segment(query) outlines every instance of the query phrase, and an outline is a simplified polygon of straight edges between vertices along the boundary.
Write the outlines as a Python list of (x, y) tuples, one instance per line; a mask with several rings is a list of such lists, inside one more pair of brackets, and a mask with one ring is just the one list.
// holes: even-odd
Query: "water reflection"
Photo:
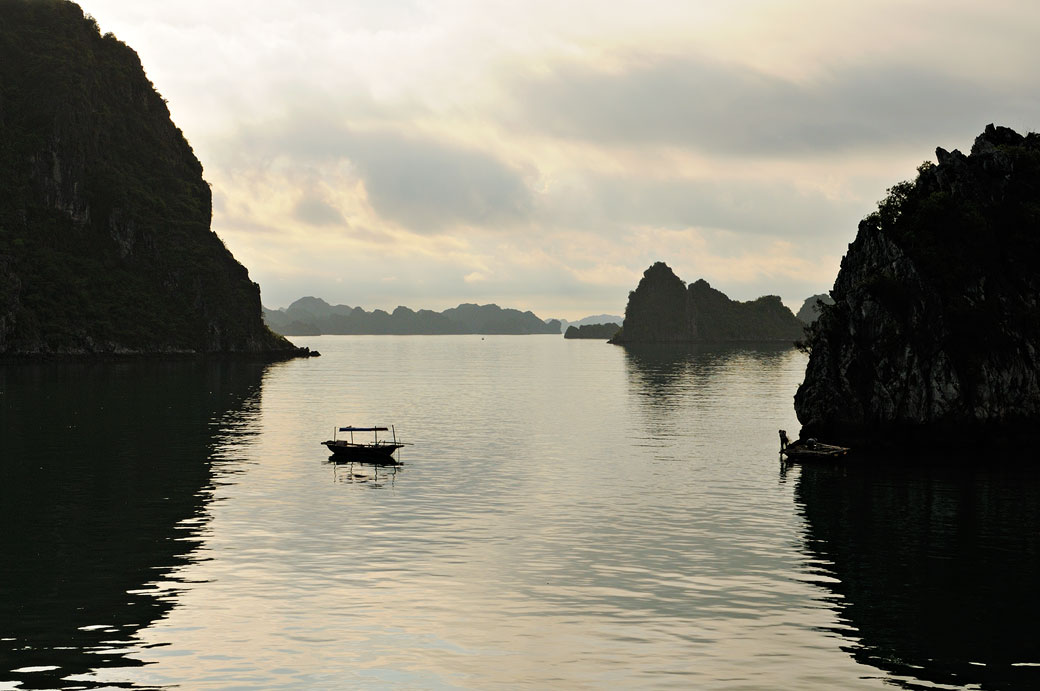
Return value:
[[(178, 569), (189, 562), (206, 528), (206, 505), (212, 488), (213, 433), (258, 396), (263, 368), (262, 364), (179, 362), (27, 365), (0, 367), (0, 524), (0, 684), (16, 682), (23, 688), (54, 688), (70, 685), (69, 679), (102, 668), (139, 666), (133, 654), (136, 631), (165, 616), (175, 604)], [(74, 683), (83, 689), (97, 685), (80, 677)]]
[(833, 595), (833, 606), (854, 632), (842, 631), (848, 638), (847, 649), (857, 660), (896, 675), (896, 681), (908, 688), (918, 688), (921, 682), (962, 685), (976, 684), (984, 688), (1040, 688), (1040, 639), (1037, 635), (1040, 605), (1040, 474), (1033, 470), (1005, 469), (910, 467), (866, 462), (841, 466), (809, 465), (789, 471), (798, 474), (794, 496), (806, 520), (804, 552)]
[(679, 438), (692, 438), (683, 455), (668, 451), (666, 456), (677, 461), (699, 454), (714, 456), (724, 449), (735, 460), (743, 457), (745, 450), (774, 446), (776, 430), (793, 421), (790, 409), (792, 373), (804, 368), (804, 356), (790, 345), (770, 343), (734, 345), (659, 345), (626, 347), (624, 351), (628, 377), (628, 389), (634, 401), (644, 435), (641, 446), (663, 449), (675, 449), (673, 441)]
[(749, 343), (742, 344), (649, 344), (624, 346), (624, 351), (630, 374), (630, 382), (651, 397), (666, 396), (691, 385), (703, 384), (728, 368), (738, 366), (745, 369), (750, 368), (766, 373), (777, 373), (780, 367), (791, 357), (793, 345), (780, 343)]
[(401, 469), (400, 465), (364, 463), (338, 460), (333, 456), (324, 462), (333, 468), (333, 481), (348, 484), (363, 484), (371, 488), (376, 489), (387, 487), (394, 487), (398, 473)]

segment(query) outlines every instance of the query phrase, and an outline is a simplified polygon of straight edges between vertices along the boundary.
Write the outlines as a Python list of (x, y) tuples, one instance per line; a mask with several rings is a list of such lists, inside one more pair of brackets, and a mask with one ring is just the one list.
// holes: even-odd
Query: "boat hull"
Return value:
[(847, 455), (850, 449), (843, 447), (825, 444), (817, 443), (811, 447), (798, 442), (789, 445), (780, 452), (786, 457), (788, 461), (829, 460), (833, 460), (841, 458)]
[(393, 455), (404, 444), (389, 442), (385, 443), (381, 442), (373, 444), (360, 444), (339, 440), (330, 440), (321, 443), (327, 447), (337, 461), (342, 460), (353, 460), (389, 464), (396, 464), (397, 462)]

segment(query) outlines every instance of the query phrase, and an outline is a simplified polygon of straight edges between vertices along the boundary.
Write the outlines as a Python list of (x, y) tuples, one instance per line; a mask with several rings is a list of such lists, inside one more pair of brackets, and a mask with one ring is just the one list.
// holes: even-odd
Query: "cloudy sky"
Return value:
[(306, 294), (353, 306), (443, 309), (465, 301), (532, 309), (542, 317), (576, 318), (597, 312), (622, 313), (629, 292), (652, 261), (664, 260), (686, 281), (702, 278), (737, 300), (778, 293), (795, 310), (807, 295), (829, 290), (858, 221), (938, 147), (967, 149), (989, 121), (1026, 132), (1040, 129), (1039, 49), (1040, 4), (1032, 0), (863, 1), (777, 0), (522, 0), (268, 0), (250, 3), (227, 0), (82, 0), (81, 7), (134, 49), (203, 164), (214, 191), (214, 229), (261, 286), (264, 305), (279, 308)]

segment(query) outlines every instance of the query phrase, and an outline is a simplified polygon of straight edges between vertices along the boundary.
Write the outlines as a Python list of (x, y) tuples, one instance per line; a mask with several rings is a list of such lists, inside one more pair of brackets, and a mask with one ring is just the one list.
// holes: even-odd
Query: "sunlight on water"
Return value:
[[(21, 483), (54, 500), (56, 507), (23, 529), (63, 554), (52, 564), (22, 564), (4, 574), (7, 586), (47, 605), (34, 627), (32, 610), (5, 605), (0, 682), (45, 689), (58, 678), (90, 686), (121, 683), (198, 688), (468, 687), (882, 688), (889, 685), (930, 686), (973, 678), (954, 664), (942, 674), (923, 673), (913, 644), (892, 639), (863, 593), (883, 586), (860, 569), (882, 569), (883, 555), (865, 545), (852, 556), (843, 549), (862, 537), (841, 510), (876, 495), (861, 511), (893, 499), (869, 479), (826, 468), (780, 470), (776, 429), (798, 430), (790, 401), (805, 368), (802, 353), (777, 347), (624, 350), (601, 342), (532, 337), (318, 337), (299, 340), (324, 356), (227, 373), (219, 366), (184, 365), (173, 371), (124, 371), (107, 394), (96, 383), (113, 379), (108, 371), (6, 372), (5, 394), (86, 379), (83, 390), (122, 419), (95, 433), (99, 454), (63, 470), (32, 442), (17, 446)], [(400, 468), (329, 464), (320, 442), (347, 425), (393, 424), (406, 442)], [(76, 532), (85, 547), (98, 544), (121, 565), (101, 580), (84, 574), (80, 590), (27, 585), (38, 569), (105, 568), (40, 527), (71, 509), (56, 506), (59, 497), (92, 524)], [(10, 419), (96, 418), (91, 407), (42, 393)], [(957, 497), (940, 508), (943, 486), (915, 477), (888, 480), (929, 492), (930, 520), (958, 524)], [(1018, 650), (1015, 672), (1029, 674), (1030, 650)], [(32, 554), (30, 545), (7, 538), (8, 554)], [(872, 533), (891, 541), (892, 533), (878, 516)], [(152, 433), (127, 431), (137, 417)], [(39, 462), (53, 469), (46, 477), (31, 468)]]

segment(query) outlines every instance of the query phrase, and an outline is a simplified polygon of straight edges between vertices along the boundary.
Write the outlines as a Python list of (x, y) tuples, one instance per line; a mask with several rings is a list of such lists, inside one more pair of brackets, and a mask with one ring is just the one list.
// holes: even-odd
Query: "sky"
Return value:
[(806, 297), (829, 290), (858, 224), (895, 183), (912, 177), (938, 146), (966, 151), (988, 122), (1025, 132), (1040, 130), (1039, 50), (1040, 2), (1023, 1), (616, 0), (381, 0), (375, 1), (85, 0), (79, 5), (134, 50), (203, 165), (214, 194), (213, 229), (260, 286), (264, 305), (278, 309), (305, 295), (368, 309), (402, 306), (441, 310), (467, 301), (533, 310), (543, 318), (623, 313), (628, 295), (650, 263), (664, 261), (687, 282), (702, 278), (738, 301), (774, 293), (795, 311)]

